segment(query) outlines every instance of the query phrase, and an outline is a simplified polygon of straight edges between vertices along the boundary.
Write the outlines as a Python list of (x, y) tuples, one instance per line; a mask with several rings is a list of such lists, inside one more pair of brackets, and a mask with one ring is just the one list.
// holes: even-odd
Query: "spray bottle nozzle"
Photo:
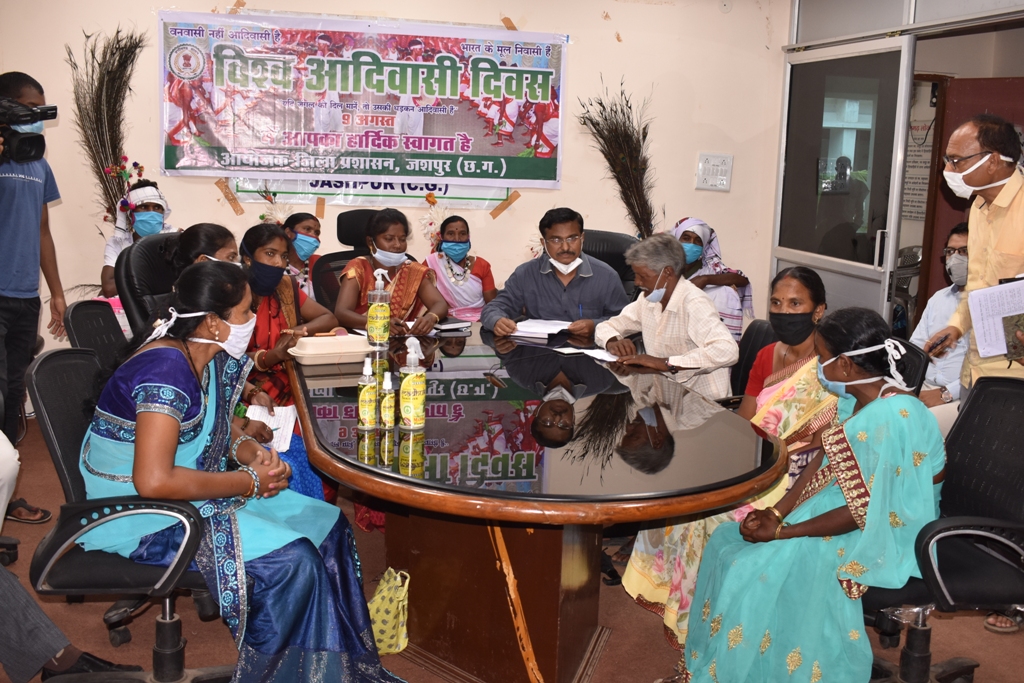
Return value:
[(383, 387), (382, 387), (384, 391), (390, 391), (393, 389), (392, 382), (392, 378), (390, 372), (384, 374), (383, 381)]
[(369, 376), (373, 375), (372, 365), (371, 364), (371, 360), (369, 356), (364, 357), (363, 372), (363, 376)]
[(423, 355), (419, 340), (414, 337), (409, 337), (406, 342), (407, 352), (407, 367), (419, 367), (419, 361), (423, 359)]
[(383, 269), (378, 269), (374, 271), (376, 279), (375, 289), (380, 290), (384, 290), (384, 285), (383, 278), (388, 276), (387, 270)]

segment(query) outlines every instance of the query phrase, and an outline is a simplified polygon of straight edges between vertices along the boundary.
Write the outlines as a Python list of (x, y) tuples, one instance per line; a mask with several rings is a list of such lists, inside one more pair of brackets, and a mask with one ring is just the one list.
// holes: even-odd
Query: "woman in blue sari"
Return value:
[(815, 345), (819, 358), (819, 382), (839, 397), (837, 421), (819, 437), (823, 450), (810, 463), (789, 493), (773, 508), (751, 512), (743, 522), (719, 525), (705, 548), (689, 620), (684, 669), (679, 680), (696, 682), (815, 681), (862, 683), (870, 678), (872, 652), (865, 630), (860, 597), (873, 587), (900, 588), (912, 577), (920, 577), (913, 546), (921, 527), (938, 517), (938, 502), (945, 461), (943, 440), (934, 417), (916, 397), (889, 388), (905, 390), (899, 370), (902, 351), (898, 343), (887, 341), (888, 328), (877, 312), (849, 307), (832, 313), (819, 323)]
[[(130, 495), (193, 501), (204, 518), (204, 536), (195, 560), (235, 638), (240, 653), (233, 681), (339, 681), (358, 683), (400, 683), (380, 664), (361, 584), (359, 563), (349, 523), (336, 507), (287, 490), (291, 467), (231, 425), (231, 416), (253, 361), (245, 355), (254, 321), (245, 271), (229, 263), (202, 262), (185, 268), (176, 284), (174, 307), (150, 337), (132, 349), (104, 387), (82, 447), (81, 468), (89, 498)], [(84, 549), (114, 552), (139, 562), (166, 566), (174, 555), (184, 532), (165, 517), (142, 515), (114, 520), (80, 537)]]

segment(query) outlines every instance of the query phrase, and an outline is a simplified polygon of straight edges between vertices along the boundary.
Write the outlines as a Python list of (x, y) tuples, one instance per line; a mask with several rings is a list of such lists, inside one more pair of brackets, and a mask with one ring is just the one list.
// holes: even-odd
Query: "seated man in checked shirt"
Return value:
[[(671, 373), (674, 379), (708, 398), (723, 398), (730, 392), (729, 367), (738, 361), (738, 345), (720, 318), (713, 302), (703, 291), (681, 277), (685, 264), (684, 252), (679, 242), (670, 234), (656, 234), (630, 247), (624, 256), (636, 275), (636, 285), (643, 293), (638, 300), (624, 307), (621, 313), (596, 326), (594, 343), (619, 357), (620, 370)], [(646, 353), (638, 354), (634, 344), (626, 337), (641, 331)]]

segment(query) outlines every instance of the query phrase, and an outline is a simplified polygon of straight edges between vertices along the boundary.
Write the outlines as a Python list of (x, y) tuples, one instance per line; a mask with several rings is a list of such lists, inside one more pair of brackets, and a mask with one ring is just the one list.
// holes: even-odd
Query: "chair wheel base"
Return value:
[[(152, 683), (154, 679), (152, 672), (105, 672), (101, 673), (73, 674), (52, 677), (48, 680), (57, 683), (135, 683), (141, 681)], [(234, 667), (229, 666), (184, 670), (184, 676), (175, 683), (230, 683), (234, 672)]]
[(108, 630), (108, 637), (112, 646), (116, 648), (131, 641), (132, 637), (129, 627), (123, 626), (122, 626)]
[[(975, 670), (980, 666), (978, 662), (965, 657), (956, 657), (942, 661), (931, 666), (928, 683), (973, 683)], [(875, 683), (903, 683), (899, 675), (899, 665), (876, 657), (873, 661), (870, 682)]]

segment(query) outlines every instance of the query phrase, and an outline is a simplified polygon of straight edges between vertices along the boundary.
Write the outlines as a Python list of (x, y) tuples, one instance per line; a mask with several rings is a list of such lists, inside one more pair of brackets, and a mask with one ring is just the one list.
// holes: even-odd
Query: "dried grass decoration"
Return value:
[(80, 144), (85, 152), (94, 177), (100, 187), (97, 200), (109, 220), (113, 221), (120, 201), (125, 196), (125, 183), (122, 178), (108, 173), (106, 169), (119, 164), (124, 155), (124, 145), (126, 137), (125, 102), (131, 90), (130, 83), (140, 53), (147, 45), (146, 34), (118, 29), (111, 37), (101, 37), (95, 34), (85, 34), (82, 64), (78, 62), (69, 45), (65, 45), (67, 53), (66, 61), (71, 68), (75, 115), (74, 122), (80, 136)]
[(654, 184), (653, 171), (651, 167), (648, 134), (650, 120), (647, 111), (650, 100), (645, 98), (636, 109), (629, 95), (625, 92), (624, 83), (620, 83), (620, 91), (612, 96), (605, 87), (605, 96), (580, 101), (583, 111), (579, 118), (580, 123), (588, 129), (595, 141), (595, 147), (600, 151), (608, 165), (610, 176), (617, 183), (619, 195), (641, 239), (648, 237), (654, 232), (654, 210), (650, 197)]

